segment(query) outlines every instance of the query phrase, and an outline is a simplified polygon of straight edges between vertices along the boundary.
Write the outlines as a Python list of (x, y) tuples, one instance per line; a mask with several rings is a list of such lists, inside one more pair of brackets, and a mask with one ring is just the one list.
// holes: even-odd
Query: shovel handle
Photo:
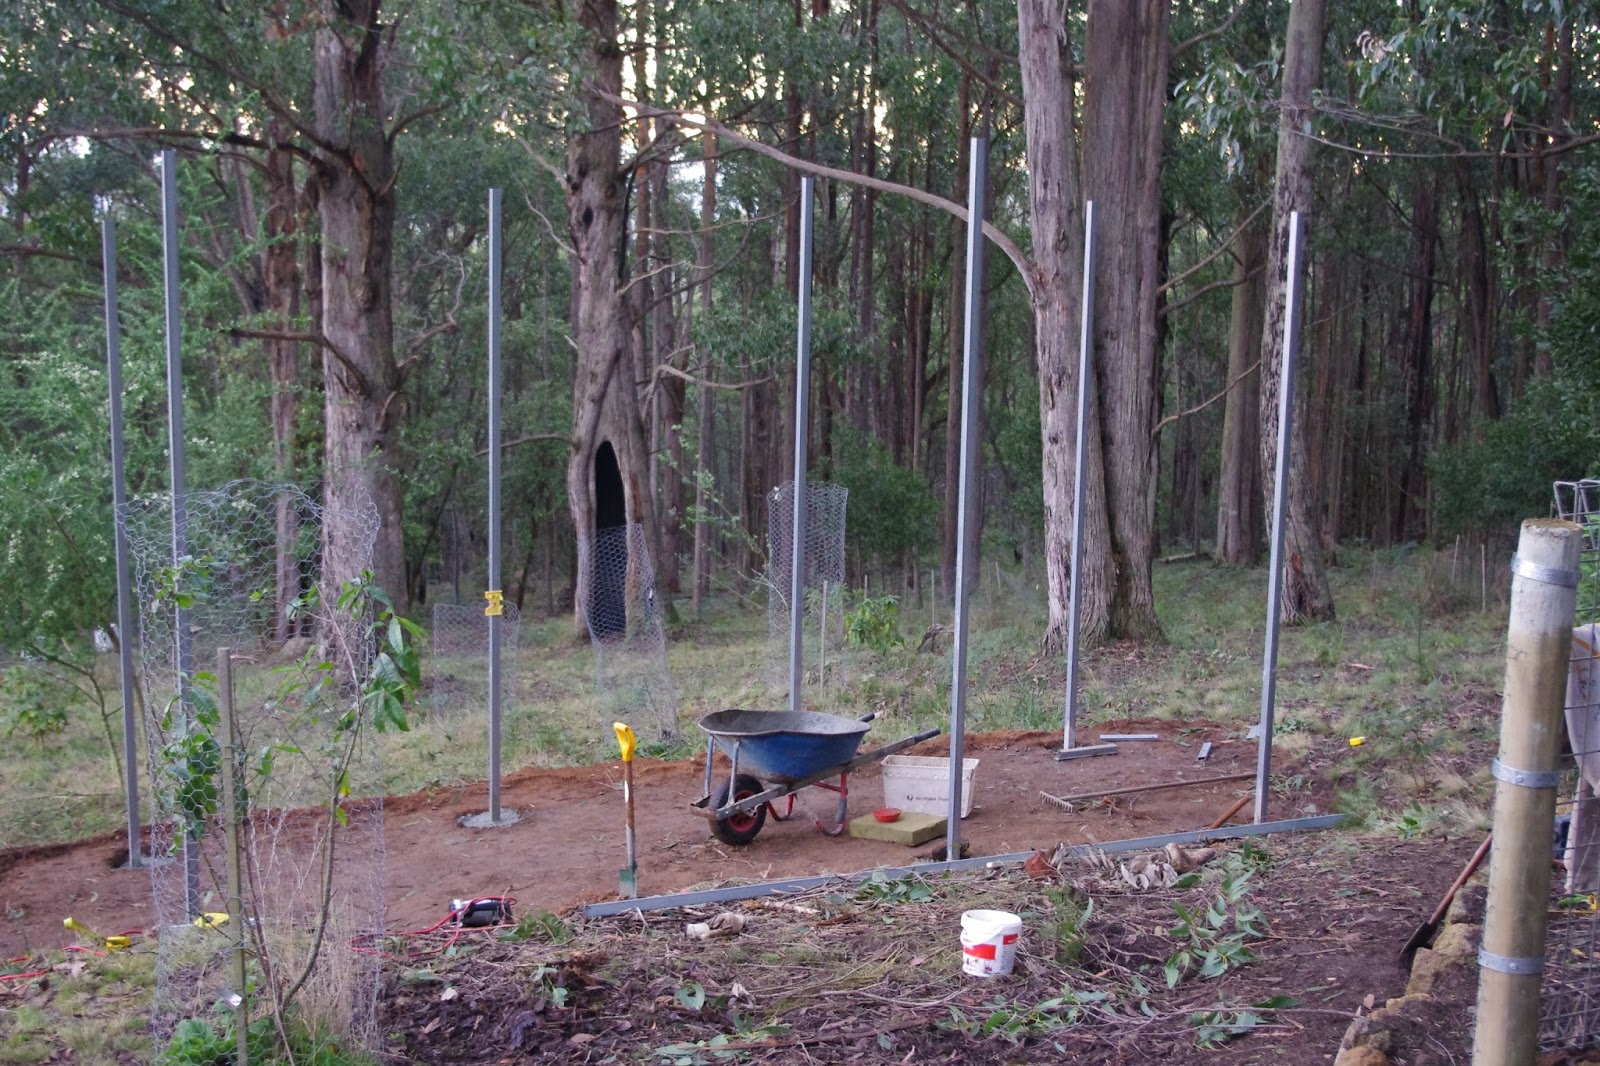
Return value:
[(633, 759), (636, 746), (636, 738), (630, 726), (621, 722), (613, 722), (613, 728), (616, 735), (623, 762), (630, 763)]

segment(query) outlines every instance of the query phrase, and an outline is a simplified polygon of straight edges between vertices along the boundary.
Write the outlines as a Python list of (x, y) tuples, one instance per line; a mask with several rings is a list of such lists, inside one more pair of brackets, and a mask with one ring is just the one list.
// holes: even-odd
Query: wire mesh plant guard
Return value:
[[(428, 663), (424, 673), (429, 713), (448, 715), (483, 712), (488, 706), (488, 620), (482, 605), (436, 604), (433, 610), (433, 624), (427, 649)], [(507, 714), (513, 709), (512, 700), (517, 690), (517, 655), (520, 633), (520, 612), (515, 603), (503, 603), (500, 625), (502, 660), (502, 696)]]
[[(185, 499), (191, 557), (175, 568), (171, 557), (171, 497), (131, 500), (122, 516), (133, 558), (142, 636), (141, 683), (146, 750), (153, 795), (149, 850), (156, 855), (176, 852), (188, 826), (199, 869), (197, 911), (224, 912), (224, 823), (218, 801), (222, 737), (214, 734), (216, 694), (205, 679), (215, 667), (217, 648), (233, 649), (235, 729), (243, 764), (235, 776), (246, 804), (240, 827), (243, 899), (257, 997), (264, 1001), (294, 988), (300, 1018), (342, 1045), (378, 1048), (374, 1009), (378, 987), (376, 960), (350, 952), (351, 938), (383, 929), (382, 777), (378, 749), (352, 679), (364, 676), (371, 660), (370, 620), (338, 610), (339, 590), (322, 588), (321, 545), (325, 526), (334, 525), (370, 559), (379, 521), (370, 501), (350, 512), (330, 513), (295, 486), (241, 480)], [(232, 937), (190, 914), (184, 862), (152, 866), (152, 889), (161, 931), (153, 1029), (164, 1039), (184, 1017), (209, 1017), (214, 1004), (232, 992), (227, 966)], [(183, 684), (173, 603), (179, 593), (188, 600), (189, 680)]]
[[(805, 545), (801, 556), (803, 593), (802, 648), (804, 673), (824, 691), (829, 681), (841, 681), (838, 654), (843, 645), (844, 624), (845, 538), (848, 492), (845, 486), (823, 482), (807, 482), (805, 489)], [(780, 692), (787, 693), (788, 681), (793, 553), (794, 483), (791, 479), (773, 490), (769, 499), (767, 580), (769, 640), (774, 667), (772, 680)]]
[(596, 727), (606, 727), (616, 719), (633, 724), (650, 722), (663, 740), (677, 736), (678, 704), (676, 689), (666, 664), (664, 630), (647, 530), (637, 523), (595, 530), (591, 538), (580, 542), (579, 573), (588, 575), (589, 597), (583, 613), (594, 652), (600, 717)]
[(1556, 515), (1579, 525), (1583, 531), (1579, 555), (1579, 574), (1565, 716), (1576, 767), (1558, 795), (1554, 844), (1568, 871), (1563, 878), (1553, 879), (1552, 902), (1546, 933), (1546, 963), (1541, 985), (1539, 1046), (1541, 1051), (1590, 1046), (1600, 1037), (1600, 916), (1595, 905), (1600, 889), (1600, 680), (1600, 532), (1600, 479), (1553, 483)]

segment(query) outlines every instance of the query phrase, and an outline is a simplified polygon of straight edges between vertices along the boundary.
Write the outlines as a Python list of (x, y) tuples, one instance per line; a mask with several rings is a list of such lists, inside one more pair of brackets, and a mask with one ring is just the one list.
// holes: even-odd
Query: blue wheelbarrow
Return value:
[[(704, 777), (705, 794), (691, 804), (691, 810), (709, 819), (714, 836), (731, 845), (752, 843), (770, 815), (779, 822), (793, 814), (795, 793), (814, 785), (838, 794), (837, 817), (831, 827), (816, 819), (818, 829), (834, 837), (843, 830), (847, 813), (849, 772), (938, 735), (942, 730), (935, 728), (863, 753), (857, 752), (874, 714), (857, 720), (820, 712), (729, 709), (705, 715), (698, 724), (708, 736)], [(718, 748), (730, 758), (728, 781), (712, 793), (713, 756)], [(787, 799), (785, 810), (780, 814), (776, 801)], [(827, 780), (837, 776), (837, 784)]]

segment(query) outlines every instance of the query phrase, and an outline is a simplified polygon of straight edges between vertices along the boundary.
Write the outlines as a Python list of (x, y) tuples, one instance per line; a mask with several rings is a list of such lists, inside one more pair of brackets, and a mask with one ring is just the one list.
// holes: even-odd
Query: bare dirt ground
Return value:
[[(1398, 950), (1476, 843), (1468, 837), (1402, 841), (1329, 832), (1271, 837), (1253, 853), (1254, 883), (1247, 900), (1262, 912), (1264, 936), (1247, 941), (1255, 958), (1211, 980), (1191, 974), (1169, 990), (1161, 964), (1175, 949), (1176, 904), (1202, 909), (1217, 891), (1215, 876), (1194, 889), (1139, 892), (1109, 886), (1093, 889), (1094, 911), (1077, 958), (1058, 957), (1051, 924), (1061, 898), (1019, 872), (926, 880), (928, 897), (848, 888), (731, 905), (749, 923), (735, 938), (705, 942), (685, 937), (684, 922), (706, 920), (716, 909), (678, 910), (581, 923), (567, 942), (502, 942), (487, 932), (457, 941), (455, 958), (420, 953), (399, 964), (386, 992), (382, 1019), (393, 1060), (435, 1064), (559, 1062), (778, 1063), (1329, 1063), (1352, 1016), (1401, 993), (1407, 980)], [(982, 980), (962, 975), (958, 942), (959, 914), (968, 907), (1006, 907), (1024, 916), (1022, 947), (1012, 976)], [(1442, 990), (1425, 1049), (1401, 1059), (1409, 1066), (1445, 1066), (1470, 1062), (1472, 988)]]
[[(433, 925), (457, 896), (516, 896), (519, 911), (544, 910), (559, 913), (581, 903), (616, 898), (618, 869), (625, 864), (620, 763), (575, 768), (521, 770), (504, 778), (501, 803), (522, 815), (515, 826), (466, 830), (457, 820), (487, 808), (486, 785), (430, 790), (384, 800), (385, 879), (388, 929), (401, 930)], [(1060, 747), (1059, 733), (1007, 732), (968, 736), (968, 752), (981, 760), (974, 780), (975, 808), (960, 830), (973, 855), (1000, 854), (1070, 842), (1105, 841), (1199, 828), (1221, 815), (1251, 783), (1239, 781), (1117, 797), (1071, 815), (1039, 797), (1041, 789), (1057, 795), (1246, 772), (1254, 767), (1255, 747), (1204, 724), (1128, 720), (1097, 725), (1093, 732), (1156, 732), (1161, 742), (1123, 744), (1117, 756), (1057, 763), (1049, 754)], [(803, 794), (794, 819), (768, 823), (754, 843), (740, 849), (717, 842), (687, 804), (702, 793), (703, 761), (635, 762), (640, 894), (656, 894), (717, 883), (863, 870), (910, 861), (915, 853), (895, 844), (823, 835), (801, 807), (831, 819), (835, 797), (813, 789)], [(8, 955), (72, 942), (60, 923), (68, 913), (98, 929), (145, 929), (155, 922), (148, 875), (117, 868), (127, 857), (123, 838), (103, 837), (79, 842), (0, 851), (0, 891), (8, 919), (0, 927), (0, 951)], [(883, 802), (878, 766), (851, 775), (851, 816), (868, 812)], [(1329, 796), (1304, 793), (1276, 801), (1274, 817), (1294, 817), (1311, 804), (1326, 813)], [(913, 749), (911, 754), (946, 755), (948, 743), (938, 737)], [(891, 723), (878, 723), (866, 744), (897, 740)], [(1194, 757), (1207, 739), (1215, 745), (1207, 764)]]

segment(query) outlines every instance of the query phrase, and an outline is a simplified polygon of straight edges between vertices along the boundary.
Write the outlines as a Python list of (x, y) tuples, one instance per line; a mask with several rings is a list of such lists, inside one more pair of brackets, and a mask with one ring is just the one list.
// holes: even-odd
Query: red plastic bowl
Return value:
[(878, 821), (882, 823), (891, 823), (898, 820), (902, 813), (900, 809), (896, 808), (881, 808), (873, 811), (873, 817)]

